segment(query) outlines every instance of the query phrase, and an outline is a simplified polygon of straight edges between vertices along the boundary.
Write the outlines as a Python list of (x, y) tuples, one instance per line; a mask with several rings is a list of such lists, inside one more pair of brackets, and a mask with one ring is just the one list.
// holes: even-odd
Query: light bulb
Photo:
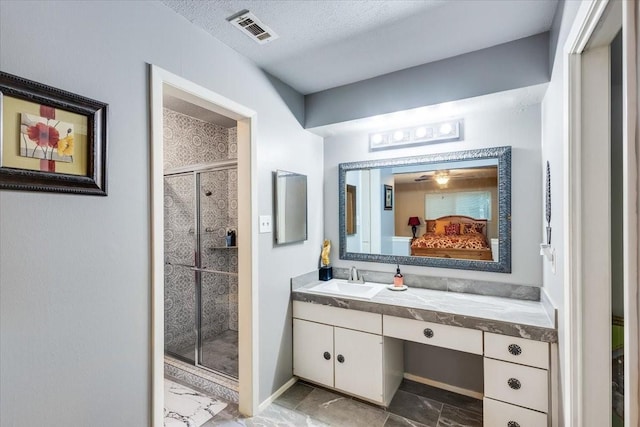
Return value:
[(417, 138), (421, 138), (425, 136), (426, 136), (427, 131), (425, 127), (420, 127), (415, 130), (415, 135)]
[(380, 134), (374, 134), (371, 139), (373, 143), (378, 144), (382, 142), (382, 135)]
[(399, 130), (394, 132), (393, 137), (395, 141), (401, 141), (404, 137), (404, 132)]
[(440, 185), (444, 185), (448, 183), (450, 177), (442, 175), (436, 177), (436, 182)]
[(450, 134), (453, 130), (453, 128), (451, 124), (450, 123), (446, 123), (442, 125), (441, 125), (439, 129), (441, 134), (446, 135)]

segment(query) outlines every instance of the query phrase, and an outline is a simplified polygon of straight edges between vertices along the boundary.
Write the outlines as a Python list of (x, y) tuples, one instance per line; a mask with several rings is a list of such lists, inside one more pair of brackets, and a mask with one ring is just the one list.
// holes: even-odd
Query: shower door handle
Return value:
[(198, 267), (191, 265), (184, 264), (180, 264), (164, 263), (167, 265), (177, 266), (187, 268), (192, 271), (199, 272), (215, 273), (229, 275), (233, 276), (237, 276), (239, 274), (236, 272), (231, 272), (215, 270), (207, 268), (202, 267)]

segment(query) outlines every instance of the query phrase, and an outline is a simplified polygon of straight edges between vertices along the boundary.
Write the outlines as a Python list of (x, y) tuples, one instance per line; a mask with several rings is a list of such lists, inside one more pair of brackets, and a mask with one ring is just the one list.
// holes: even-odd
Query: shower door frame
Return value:
[(257, 210), (257, 153), (255, 140), (257, 116), (256, 112), (236, 102), (154, 65), (149, 63), (150, 74), (151, 142), (150, 152), (151, 184), (151, 228), (150, 232), (151, 260), (151, 343), (150, 350), (151, 368), (150, 377), (151, 399), (150, 417), (152, 425), (159, 427), (163, 426), (164, 392), (164, 231), (163, 114), (163, 95), (167, 93), (191, 103), (226, 116), (237, 121), (238, 141), (238, 228), (240, 232), (237, 237), (238, 251), (238, 276), (239, 368), (238, 377), (239, 397), (239, 411), (244, 415), (251, 416), (258, 412), (258, 296), (257, 275), (258, 269), (257, 254), (257, 228), (253, 226), (252, 216)]
[(194, 316), (195, 338), (193, 362), (180, 354), (165, 350), (170, 356), (203, 369), (236, 381), (240, 378), (227, 373), (213, 369), (201, 363), (202, 343), (202, 287), (203, 273), (231, 275), (238, 276), (239, 272), (227, 272), (208, 269), (202, 265), (201, 207), (201, 174), (226, 170), (237, 170), (238, 164), (237, 159), (229, 159), (203, 164), (175, 168), (164, 172), (163, 179), (181, 176), (193, 176), (194, 226), (194, 255), (193, 266), (179, 265), (184, 268), (190, 268), (194, 274), (194, 287), (196, 306)]

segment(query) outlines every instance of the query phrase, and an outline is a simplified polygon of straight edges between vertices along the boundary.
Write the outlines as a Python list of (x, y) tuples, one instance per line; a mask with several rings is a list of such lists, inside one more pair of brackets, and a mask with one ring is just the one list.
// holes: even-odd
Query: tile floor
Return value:
[[(206, 340), (202, 343), (202, 356), (201, 365), (213, 370), (230, 376), (234, 378), (238, 378), (238, 331), (227, 330), (210, 339)], [(193, 361), (194, 353), (194, 347), (188, 347), (177, 353), (181, 356)]]
[(298, 382), (256, 417), (245, 418), (240, 415), (236, 404), (229, 404), (225, 409), (203, 425), (203, 427), (224, 426), (271, 427), (296, 426), (386, 427), (482, 427), (482, 401), (431, 387), (410, 381), (404, 380), (387, 410), (379, 407), (302, 382)]

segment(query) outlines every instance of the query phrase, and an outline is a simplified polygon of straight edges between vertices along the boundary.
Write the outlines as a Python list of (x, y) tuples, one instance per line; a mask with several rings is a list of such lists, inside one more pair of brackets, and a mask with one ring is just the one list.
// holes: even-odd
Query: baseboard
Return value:
[(408, 373), (404, 372), (404, 378), (406, 379), (441, 389), (459, 394), (478, 399), (483, 399), (484, 395), (483, 393), (454, 386), (444, 383)]
[(262, 412), (262, 411), (291, 387), (298, 381), (298, 377), (293, 377), (289, 380), (258, 406), (258, 413)]

